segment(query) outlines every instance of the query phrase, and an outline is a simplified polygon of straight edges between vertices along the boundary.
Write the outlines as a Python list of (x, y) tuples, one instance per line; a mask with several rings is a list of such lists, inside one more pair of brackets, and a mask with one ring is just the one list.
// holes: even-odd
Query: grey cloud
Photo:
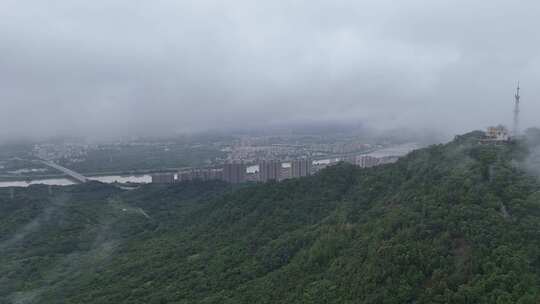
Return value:
[(537, 84), (540, 79), (540, 42), (535, 32), (539, 25), (540, 2), (534, 1), (433, 1), (429, 0), (327, 1), (221, 1), (123, 0), (101, 1), (64, 0), (4, 0), (0, 4), (0, 138), (23, 136), (48, 136), (58, 134), (121, 134), (195, 131), (216, 128), (235, 128), (295, 121), (332, 120), (361, 121), (379, 128), (404, 126), (438, 128), (459, 132), (501, 122), (510, 123), (513, 88), (517, 79), (521, 79), (523, 88), (523, 119), (526, 126), (536, 124), (534, 112), (540, 109), (534, 98), (540, 94)]

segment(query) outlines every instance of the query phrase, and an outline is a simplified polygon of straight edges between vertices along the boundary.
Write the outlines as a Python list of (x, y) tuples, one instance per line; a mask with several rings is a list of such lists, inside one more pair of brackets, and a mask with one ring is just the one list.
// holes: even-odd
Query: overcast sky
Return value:
[(358, 121), (376, 128), (385, 128), (405, 126), (442, 129), (461, 132), (498, 123), (511, 124), (513, 104), (513, 91), (518, 78), (522, 85), (522, 121), (524, 126), (538, 124), (540, 88), (540, 0), (496, 0), (390, 0), (356, 1), (340, 0), (270, 1), (144, 0), (0, 0), (0, 137), (102, 134), (124, 134), (186, 132), (217, 128), (250, 127), (302, 121)]

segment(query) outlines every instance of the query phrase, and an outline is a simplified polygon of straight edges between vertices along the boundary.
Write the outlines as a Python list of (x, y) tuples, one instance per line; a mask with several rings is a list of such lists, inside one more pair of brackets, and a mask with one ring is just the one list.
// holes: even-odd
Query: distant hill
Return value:
[(10, 189), (0, 189), (0, 303), (397, 303), (540, 303), (540, 183), (522, 167), (530, 149), (522, 142), (499, 145), (478, 145), (482, 132), (471, 132), (445, 144), (414, 151), (394, 164), (367, 169), (341, 164), (326, 169), (314, 176), (281, 182), (234, 187), (218, 182), (193, 182), (170, 186), (149, 185), (128, 193), (100, 183), (54, 188), (39, 186), (16, 190), (12, 200)]

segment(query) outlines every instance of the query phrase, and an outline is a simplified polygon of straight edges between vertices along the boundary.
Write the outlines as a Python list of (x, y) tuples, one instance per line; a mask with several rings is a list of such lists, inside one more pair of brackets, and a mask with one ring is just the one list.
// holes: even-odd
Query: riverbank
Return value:
[[(32, 180), (22, 180), (0, 181), (0, 188), (9, 187), (26, 187), (37, 184), (52, 185), (59, 186), (63, 186), (75, 184), (75, 182), (69, 179), (64, 176), (57, 178), (34, 179)], [(93, 176), (89, 176), (88, 179), (94, 181), (98, 181), (104, 183), (116, 183), (125, 184), (129, 183), (138, 184), (145, 184), (151, 182), (151, 174), (140, 174), (138, 175), (113, 175)]]
[[(173, 173), (177, 172), (181, 170), (190, 169), (188, 168), (166, 168), (168, 169), (156, 170), (139, 170), (119, 171), (99, 172), (81, 173), (85, 176), (91, 179), (94, 178), (110, 176), (137, 176), (158, 173)], [(66, 178), (66, 174), (58, 173), (56, 174), (46, 174), (24, 175), (0, 175), (0, 182), (33, 181), (40, 180), (57, 179)]]

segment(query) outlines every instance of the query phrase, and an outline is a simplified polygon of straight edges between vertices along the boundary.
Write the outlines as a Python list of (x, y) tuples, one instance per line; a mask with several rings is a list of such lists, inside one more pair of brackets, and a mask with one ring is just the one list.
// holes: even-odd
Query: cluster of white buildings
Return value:
[(64, 144), (60, 145), (52, 144), (36, 144), (33, 148), (33, 155), (38, 158), (46, 160), (56, 161), (60, 159), (67, 159), (71, 162), (80, 162), (84, 161), (87, 156), (89, 148), (93, 148), (89, 145), (83, 144)]
[(368, 168), (380, 165), (392, 163), (397, 161), (399, 157), (397, 156), (389, 156), (377, 157), (368, 155), (364, 155), (362, 156), (356, 156), (343, 160), (345, 161), (358, 166), (362, 168)]

